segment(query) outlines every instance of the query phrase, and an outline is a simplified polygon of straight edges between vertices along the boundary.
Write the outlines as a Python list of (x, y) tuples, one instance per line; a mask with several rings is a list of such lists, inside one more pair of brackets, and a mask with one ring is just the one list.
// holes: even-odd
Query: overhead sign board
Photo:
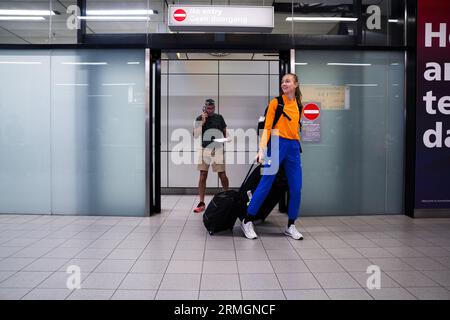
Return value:
[(210, 6), (176, 5), (169, 5), (168, 16), (168, 26), (171, 31), (206, 32), (271, 32), (274, 27), (274, 10), (272, 6)]

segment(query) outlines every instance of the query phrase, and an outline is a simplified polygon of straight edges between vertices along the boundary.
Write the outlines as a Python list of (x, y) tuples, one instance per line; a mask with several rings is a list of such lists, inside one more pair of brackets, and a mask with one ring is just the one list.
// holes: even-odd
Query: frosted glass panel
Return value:
[(174, 73), (191, 74), (207, 73), (212, 74), (218, 74), (218, 62), (213, 60), (214, 61), (175, 61), (171, 60), (169, 63), (169, 73), (174, 74)]
[[(217, 97), (218, 79), (218, 75), (170, 75), (169, 80), (169, 91), (168, 128), (169, 150), (172, 150), (174, 146), (178, 144), (177, 140), (171, 141), (175, 130), (183, 130), (191, 136), (195, 119), (200, 115), (206, 99), (211, 98), (216, 101), (216, 111), (219, 104)], [(195, 151), (192, 145), (191, 151)]]
[(269, 74), (269, 61), (219, 61), (220, 65), (220, 73), (223, 74)]
[(53, 212), (59, 214), (143, 215), (145, 207), (145, 83), (144, 50), (62, 50), (52, 52), (52, 168), (52, 202)]
[(305, 65), (296, 65), (296, 71), (303, 89), (304, 101), (320, 99), (306, 90), (308, 84), (320, 91), (330, 85), (343, 87), (345, 91), (345, 104), (335, 108), (324, 106), (321, 111), (320, 120), (320, 142), (303, 142), (303, 173), (302, 214), (330, 215), (335, 214), (382, 214), (386, 213), (401, 214), (403, 205), (404, 111), (403, 92), (404, 58), (402, 53), (392, 52), (335, 52), (332, 57), (326, 51), (297, 51), (295, 60), (309, 63)]
[(0, 209), (1, 213), (49, 214), (51, 210), (50, 189), (50, 56), (48, 50), (32, 51), (0, 50), (0, 57)]

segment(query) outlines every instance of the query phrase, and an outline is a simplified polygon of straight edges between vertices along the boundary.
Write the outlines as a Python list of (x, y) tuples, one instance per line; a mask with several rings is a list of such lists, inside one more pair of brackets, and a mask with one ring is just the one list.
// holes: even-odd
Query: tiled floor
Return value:
[[(450, 219), (412, 219), (402, 216), (302, 217), (296, 223), (306, 239), (302, 241), (296, 241), (281, 235), (287, 218), (285, 214), (274, 211), (264, 225), (256, 225), (258, 240), (246, 240), (237, 225), (233, 231), (211, 236), (205, 231), (201, 215), (191, 212), (197, 198), (193, 196), (163, 196), (163, 213), (147, 218), (21, 215), (0, 215), (0, 299), (270, 299), (450, 299)], [(381, 289), (367, 289), (367, 281), (370, 274), (365, 272), (370, 265), (379, 266), (381, 273)], [(81, 269), (81, 289), (72, 291), (66, 288), (71, 274), (65, 272), (73, 264)]]

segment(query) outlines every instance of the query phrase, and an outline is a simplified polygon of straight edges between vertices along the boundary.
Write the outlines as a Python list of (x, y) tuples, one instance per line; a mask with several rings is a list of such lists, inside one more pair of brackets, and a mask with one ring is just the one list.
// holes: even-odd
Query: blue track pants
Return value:
[[(286, 175), (288, 180), (289, 188), (289, 196), (288, 213), (289, 219), (294, 220), (298, 217), (299, 213), (301, 199), (302, 177), (302, 173), (300, 153), (300, 142), (296, 140), (287, 139), (279, 137), (279, 153), (278, 157), (273, 157), (272, 160), (271, 166), (277, 165), (284, 165)], [(265, 175), (263, 170), (263, 174), (259, 183), (253, 195), (250, 203), (247, 209), (248, 215), (256, 215), (268, 194), (277, 174)]]

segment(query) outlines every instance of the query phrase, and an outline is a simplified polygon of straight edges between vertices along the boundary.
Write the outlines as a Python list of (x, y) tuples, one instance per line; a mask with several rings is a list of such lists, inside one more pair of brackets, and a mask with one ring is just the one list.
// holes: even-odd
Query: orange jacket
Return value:
[[(293, 100), (289, 100), (284, 94), (282, 96), (284, 103), (284, 112), (292, 119), (290, 120), (282, 115), (278, 121), (274, 128), (278, 130), (278, 132), (274, 131), (273, 134), (286, 139), (296, 140), (300, 140), (299, 129), (300, 128), (299, 124), (300, 116), (298, 107), (295, 98)], [(260, 144), (259, 145), (260, 149), (265, 149), (270, 136), (276, 109), (278, 102), (275, 97), (270, 103), (267, 111), (264, 130), (260, 140)]]

